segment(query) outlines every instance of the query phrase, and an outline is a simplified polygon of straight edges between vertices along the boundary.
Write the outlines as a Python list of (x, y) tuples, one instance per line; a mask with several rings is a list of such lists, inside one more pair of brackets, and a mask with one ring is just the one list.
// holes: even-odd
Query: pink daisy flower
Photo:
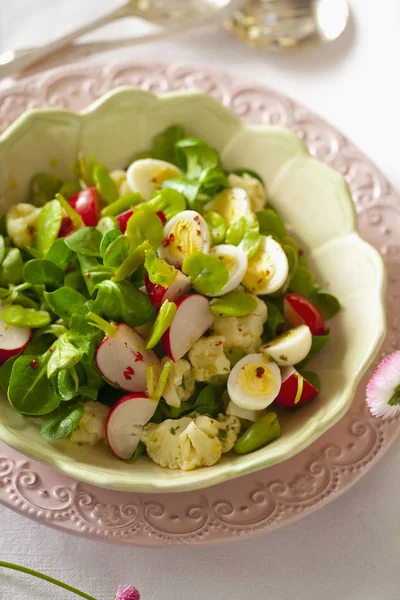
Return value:
[(115, 599), (116, 600), (140, 600), (140, 594), (136, 587), (132, 585), (119, 585)]
[(367, 389), (366, 401), (372, 415), (379, 417), (392, 417), (396, 415), (400, 412), (400, 351), (397, 351), (386, 357), (380, 364), (368, 384)]

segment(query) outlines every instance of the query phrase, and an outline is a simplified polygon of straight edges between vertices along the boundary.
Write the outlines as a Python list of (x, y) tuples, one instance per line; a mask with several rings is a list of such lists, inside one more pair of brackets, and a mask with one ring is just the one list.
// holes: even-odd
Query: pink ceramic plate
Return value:
[[(363, 476), (381, 457), (400, 431), (400, 419), (380, 421), (371, 417), (365, 407), (365, 386), (372, 368), (359, 387), (351, 409), (339, 423), (299, 455), (274, 467), (213, 488), (177, 495), (132, 494), (105, 490), (77, 482), (45, 466), (26, 458), (0, 443), (0, 501), (7, 506), (39, 522), (89, 538), (136, 545), (194, 544), (215, 542), (275, 529), (302, 517), (333, 500)], [(298, 104), (272, 90), (233, 80), (225, 74), (183, 64), (170, 65), (125, 63), (112, 66), (96, 65), (74, 66), (31, 77), (0, 94), (0, 132), (27, 108), (50, 106), (79, 110), (112, 88), (124, 84), (132, 84), (147, 90), (161, 92), (194, 87), (211, 94), (249, 123), (271, 123), (293, 128), (318, 158), (340, 171), (349, 181), (358, 214), (362, 236), (383, 252), (389, 275), (387, 300), (388, 332), (381, 356), (399, 347), (400, 321), (395, 309), (400, 300), (400, 247), (396, 242), (400, 237), (400, 198), (373, 164), (334, 128)]]

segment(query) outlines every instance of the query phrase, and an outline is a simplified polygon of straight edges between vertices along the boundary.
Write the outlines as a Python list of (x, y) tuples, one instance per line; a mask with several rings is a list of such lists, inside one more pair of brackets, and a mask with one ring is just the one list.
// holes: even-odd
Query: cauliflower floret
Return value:
[(267, 307), (265, 303), (255, 296), (253, 296), (257, 303), (255, 309), (248, 315), (244, 317), (216, 317), (212, 326), (212, 333), (220, 336), (224, 336), (224, 350), (228, 352), (234, 348), (242, 350), (246, 355), (257, 351), (261, 345), (261, 338), (263, 331), (263, 326), (267, 319)]
[(224, 352), (225, 337), (221, 336), (201, 337), (194, 345), (189, 352), (188, 358), (193, 368), (192, 371), (194, 379), (199, 382), (220, 381), (226, 380), (230, 371), (230, 363)]
[(27, 245), (32, 245), (33, 241), (34, 231), (39, 214), (41, 209), (27, 203), (19, 203), (11, 208), (7, 213), (6, 218), (6, 226), (8, 235), (17, 247), (22, 248)]
[[(177, 362), (173, 363), (169, 373), (167, 383), (163, 393), (163, 397), (168, 405), (175, 407), (179, 407), (183, 401), (185, 401), (191, 397), (195, 390), (195, 381), (192, 376), (190, 363), (186, 360), (180, 358)], [(170, 359), (166, 358), (161, 362), (164, 364)]]
[(118, 169), (110, 172), (110, 176), (116, 185), (120, 197), (124, 196), (132, 192), (132, 191), (127, 181), (126, 171)]
[(255, 212), (263, 209), (267, 199), (264, 187), (258, 179), (246, 173), (240, 176), (233, 173), (228, 176), (228, 180), (232, 187), (240, 188), (246, 191), (250, 199), (252, 210)]
[(105, 426), (109, 411), (108, 407), (98, 402), (91, 401), (84, 403), (84, 414), (77, 429), (71, 434), (70, 441), (75, 443), (93, 446), (105, 437)]
[(170, 419), (160, 424), (148, 423), (143, 430), (141, 440), (145, 444), (148, 455), (156, 464), (172, 469), (190, 470), (203, 466), (210, 466), (216, 463), (221, 457), (222, 453), (227, 452), (233, 447), (240, 429), (240, 421), (234, 417), (227, 417), (220, 415), (217, 420), (206, 416), (193, 414), (193, 415), (174, 420)]

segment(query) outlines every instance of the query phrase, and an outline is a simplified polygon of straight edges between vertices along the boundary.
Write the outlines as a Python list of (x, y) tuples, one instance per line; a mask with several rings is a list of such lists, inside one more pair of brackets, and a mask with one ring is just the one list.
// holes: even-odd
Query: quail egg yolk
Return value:
[(172, 167), (163, 167), (158, 170), (151, 178), (151, 182), (154, 193), (160, 188), (162, 183), (166, 180), (176, 178), (180, 176), (180, 174), (177, 170)]
[(168, 252), (181, 260), (185, 257), (192, 255), (195, 252), (202, 251), (203, 242), (200, 224), (193, 220), (182, 220), (177, 222), (168, 236), (163, 242), (163, 246), (168, 247)]
[(269, 280), (271, 279), (275, 272), (275, 268), (267, 253), (261, 248), (257, 252), (254, 257), (249, 260), (246, 274), (243, 280), (244, 285), (251, 291), (257, 293), (262, 291), (266, 286)]
[(265, 363), (260, 364), (246, 364), (240, 371), (237, 378), (237, 384), (240, 389), (253, 397), (262, 397), (267, 396), (273, 392), (276, 384), (276, 380), (275, 376)]

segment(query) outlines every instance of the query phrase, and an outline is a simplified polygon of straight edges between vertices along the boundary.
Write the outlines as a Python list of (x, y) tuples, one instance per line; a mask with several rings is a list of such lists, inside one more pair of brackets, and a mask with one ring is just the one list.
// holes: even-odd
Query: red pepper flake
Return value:
[(142, 353), (138, 352), (134, 353), (136, 354), (134, 361), (135, 362), (143, 362), (144, 358)]
[(201, 231), (199, 230), (197, 230), (196, 233), (197, 236), (201, 236)]
[(177, 248), (179, 251), (182, 251), (182, 246), (180, 245), (178, 245)]
[(34, 370), (38, 368), (40, 366), (38, 361), (34, 359), (30, 362), (30, 367)]
[(123, 373), (125, 379), (127, 380), (131, 380), (135, 372), (131, 366), (128, 366)]
[(260, 278), (257, 282), (258, 284), (262, 283), (262, 278)]
[(199, 222), (200, 220), (199, 216), (195, 216), (194, 219), (194, 221)]
[(54, 351), (54, 349), (50, 348), (49, 351), (51, 353), (55, 352)]
[(259, 378), (261, 378), (265, 372), (265, 369), (262, 367), (257, 367), (255, 370), (256, 376)]
[(242, 332), (242, 328), (238, 328), (238, 331), (241, 332)]
[(165, 248), (166, 247), (175, 239), (173, 233), (171, 233), (166, 239), (162, 240), (162, 244)]
[(216, 347), (221, 345), (224, 343), (221, 341), (217, 342), (215, 345)]
[(90, 279), (91, 278), (91, 274), (89, 271), (87, 274), (87, 279)]
[(126, 341), (125, 340), (124, 345), (127, 349), (128, 347), (128, 345)]

